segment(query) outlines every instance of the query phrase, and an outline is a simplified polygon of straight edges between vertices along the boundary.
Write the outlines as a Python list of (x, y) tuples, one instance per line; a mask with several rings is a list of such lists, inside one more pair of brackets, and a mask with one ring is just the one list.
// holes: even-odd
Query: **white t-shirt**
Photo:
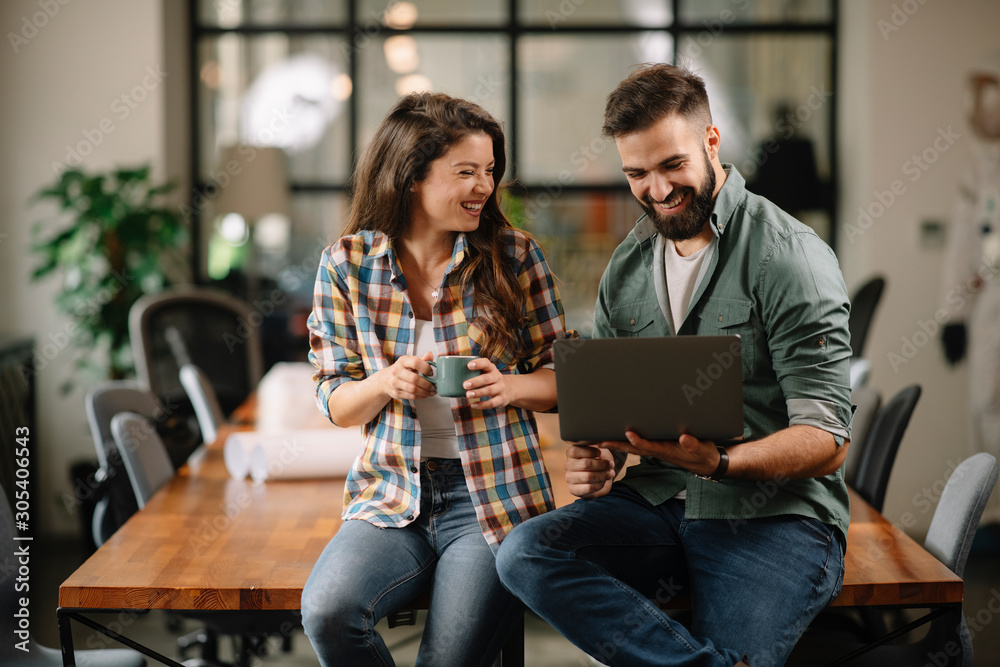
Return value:
[[(668, 301), (672, 317), (675, 335), (685, 319), (697, 282), (701, 267), (707, 255), (708, 245), (687, 257), (683, 257), (679, 255), (672, 240), (665, 239), (664, 246), (664, 261), (665, 279), (668, 295)], [(681, 489), (673, 498), (682, 500), (686, 498), (686, 489)]]
[(664, 246), (664, 261), (666, 285), (668, 294), (668, 301), (673, 321), (675, 336), (685, 318), (697, 283), (697, 279), (706, 256), (707, 245), (690, 256), (683, 257), (678, 254), (673, 240), (665, 239)]
[[(448, 458), (459, 459), (458, 441), (449, 398), (438, 395), (413, 401), (421, 431), (421, 458)], [(414, 355), (422, 357), (430, 350), (436, 357), (439, 353), (434, 336), (432, 321), (416, 319)]]

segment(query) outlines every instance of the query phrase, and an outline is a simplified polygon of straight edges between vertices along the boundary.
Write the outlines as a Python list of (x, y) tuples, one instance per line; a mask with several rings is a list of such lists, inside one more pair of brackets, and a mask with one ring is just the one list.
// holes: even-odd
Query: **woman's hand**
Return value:
[(410, 400), (427, 398), (436, 394), (436, 386), (420, 375), (428, 375), (433, 370), (427, 362), (433, 359), (433, 354), (429, 352), (422, 357), (409, 355), (399, 357), (392, 365), (379, 371), (371, 377), (378, 379), (384, 393), (393, 399), (400, 400)]
[(469, 362), (468, 369), (482, 371), (479, 376), (466, 381), (463, 386), (466, 391), (466, 398), (470, 400), (472, 407), (483, 410), (504, 407), (508, 405), (514, 400), (509, 382), (510, 376), (501, 373), (493, 362), (485, 358), (478, 358)]

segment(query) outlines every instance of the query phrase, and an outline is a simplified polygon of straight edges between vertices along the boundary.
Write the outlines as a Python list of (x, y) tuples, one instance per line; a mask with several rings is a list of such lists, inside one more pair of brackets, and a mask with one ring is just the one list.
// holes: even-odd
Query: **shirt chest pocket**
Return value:
[(741, 299), (709, 298), (699, 314), (700, 324), (698, 332), (701, 335), (739, 335), (741, 339), (741, 355), (744, 381), (752, 376), (756, 367), (756, 340), (757, 336), (753, 319), (753, 305), (751, 301)]
[(659, 304), (655, 301), (648, 301), (620, 305), (612, 309), (609, 315), (609, 323), (615, 330), (617, 337), (634, 337), (662, 335), (656, 332), (656, 327), (651, 327), (659, 310)]

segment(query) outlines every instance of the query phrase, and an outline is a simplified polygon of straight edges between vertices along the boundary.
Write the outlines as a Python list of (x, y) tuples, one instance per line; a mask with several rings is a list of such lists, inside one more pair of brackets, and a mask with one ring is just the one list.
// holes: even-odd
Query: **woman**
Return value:
[[(310, 321), (312, 362), (317, 368), (319, 408), (340, 426), (364, 424), (364, 448), (347, 478), (343, 524), (315, 565), (302, 596), (303, 625), (323, 665), (392, 665), (392, 659), (373, 625), (432, 586), (430, 609), (418, 657), (420, 665), (491, 665), (521, 612), (521, 605), (503, 589), (495, 573), (494, 550), (513, 526), (552, 507), (552, 495), (539, 450), (536, 425), (530, 410), (551, 410), (557, 401), (550, 347), (555, 339), (568, 337), (559, 296), (541, 250), (528, 235), (512, 228), (499, 208), (497, 186), (505, 170), (504, 138), (498, 122), (479, 106), (441, 94), (420, 93), (402, 98), (385, 118), (358, 164), (346, 235), (323, 251)], [(424, 376), (433, 373), (428, 361), (440, 354), (476, 356), (468, 367), (481, 373), (464, 384), (465, 398), (442, 398)]]

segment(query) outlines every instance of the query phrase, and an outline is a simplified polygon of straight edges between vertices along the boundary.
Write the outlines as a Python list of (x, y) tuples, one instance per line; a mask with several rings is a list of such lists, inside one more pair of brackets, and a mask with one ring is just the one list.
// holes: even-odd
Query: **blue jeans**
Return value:
[(496, 572), (495, 557), (479, 526), (459, 460), (433, 459), (421, 464), (421, 499), (418, 520), (402, 528), (380, 528), (361, 520), (347, 520), (326, 547), (308, 578), (302, 597), (303, 626), (323, 666), (390, 666), (395, 664), (375, 626), (380, 619), (406, 605), (422, 592), (431, 589), (430, 606), (416, 665), (480, 666), (492, 664), (523, 611), (523, 606), (503, 588)]
[[(732, 667), (746, 654), (752, 667), (782, 665), (808, 624), (840, 591), (844, 563), (841, 546), (832, 529), (816, 520), (793, 516), (750, 520), (735, 527), (726, 520), (686, 520), (683, 501), (673, 499), (654, 507), (628, 486), (617, 483), (609, 494), (598, 499), (580, 500), (517, 526), (498, 549), (497, 567), (504, 585), (574, 644), (604, 664), (630, 667), (687, 665)], [(690, 594), (692, 614), (689, 628), (668, 616), (658, 605), (681, 593)]]

